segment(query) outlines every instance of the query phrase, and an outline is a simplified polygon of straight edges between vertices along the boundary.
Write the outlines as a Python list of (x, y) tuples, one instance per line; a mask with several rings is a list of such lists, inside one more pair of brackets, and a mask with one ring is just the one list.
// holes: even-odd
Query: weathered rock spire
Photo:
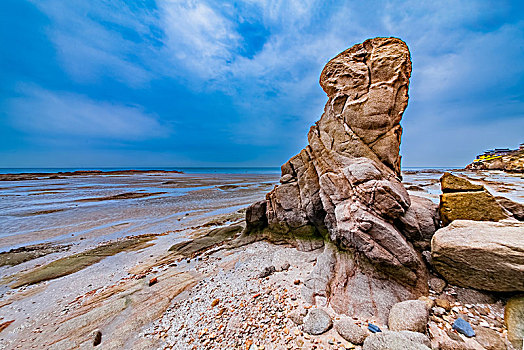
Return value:
[[(311, 128), (308, 134), (308, 146), (282, 166), (281, 184), (268, 193), (264, 202), (254, 204), (247, 212), (247, 231), (264, 227), (265, 232), (271, 235), (282, 235), (290, 240), (305, 241), (317, 239), (326, 241), (326, 248), (310, 278), (305, 283), (303, 294), (311, 302), (329, 302), (341, 312), (384, 319), (390, 306), (397, 301), (415, 296), (427, 290), (427, 270), (419, 252), (414, 247), (426, 246), (437, 225), (436, 208), (428, 201), (418, 198), (412, 207), (410, 197), (400, 181), (400, 160), (399, 151), (402, 129), (399, 123), (408, 102), (408, 90), (411, 67), (410, 55), (407, 45), (398, 38), (375, 38), (356, 45), (333, 58), (322, 71), (320, 84), (328, 96), (323, 116)], [(422, 225), (419, 221), (421, 217), (428, 218)]]

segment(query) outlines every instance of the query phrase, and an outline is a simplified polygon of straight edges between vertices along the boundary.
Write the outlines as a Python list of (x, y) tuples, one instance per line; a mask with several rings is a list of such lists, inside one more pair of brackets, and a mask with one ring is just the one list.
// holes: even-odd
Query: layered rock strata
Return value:
[(524, 223), (516, 222), (499, 222), (460, 220), (455, 220), (447, 227), (437, 230), (432, 239), (432, 264), (436, 269), (446, 280), (455, 285), (482, 290), (501, 292), (524, 292)]
[(448, 173), (444, 173), (440, 180), (441, 184), (442, 194), (440, 198), (440, 215), (443, 225), (447, 225), (454, 220), (462, 219), (463, 220), (490, 221), (498, 221), (509, 217), (509, 215), (491, 194), (481, 185), (473, 184), (467, 180)]
[[(438, 223), (435, 207), (422, 200), (412, 200), (400, 180), (400, 163), (399, 148), (402, 129), (399, 123), (408, 102), (408, 89), (411, 70), (410, 54), (405, 42), (395, 38), (375, 38), (356, 45), (333, 58), (321, 72), (320, 83), (328, 98), (322, 117), (311, 128), (308, 134), (308, 146), (282, 166), (281, 183), (268, 194), (265, 201), (257, 203), (248, 209), (247, 226), (263, 230), (273, 236), (278, 235), (289, 240), (305, 241), (323, 240), (328, 242), (310, 278), (304, 282), (303, 296), (310, 302), (320, 304), (329, 303), (339, 312), (354, 316), (373, 317), (385, 321), (390, 307), (398, 301), (413, 298), (427, 291), (427, 270), (419, 252), (414, 246), (427, 246)], [(265, 214), (260, 210), (265, 206)]]

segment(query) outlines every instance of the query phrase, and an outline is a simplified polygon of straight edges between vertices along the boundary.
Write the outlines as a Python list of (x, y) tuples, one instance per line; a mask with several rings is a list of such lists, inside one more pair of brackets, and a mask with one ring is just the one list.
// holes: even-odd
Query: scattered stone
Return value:
[(515, 202), (509, 199), (504, 197), (498, 196), (499, 197), (495, 197), (497, 201), (501, 206), (512, 214), (514, 218), (520, 221), (524, 221), (524, 205), (520, 203)]
[(350, 319), (344, 316), (342, 319), (336, 322), (334, 327), (340, 336), (346, 340), (354, 344), (361, 345), (364, 341), (368, 334), (364, 329), (357, 325)]
[[(431, 349), (427, 346), (423, 344), (427, 342), (427, 336), (425, 340), (415, 338), (411, 339), (406, 336), (404, 332), (400, 332), (384, 331), (386, 332), (375, 333), (368, 336), (364, 342), (363, 346), (363, 350), (429, 350)], [(421, 340), (424, 343), (420, 343)]]
[(462, 318), (459, 317), (453, 324), (452, 327), (454, 329), (458, 332), (468, 337), (472, 337), (476, 335), (473, 329), (469, 323)]
[(307, 310), (306, 309), (300, 308), (301, 309), (296, 309), (289, 313), (288, 317), (289, 317), (291, 321), (298, 325), (302, 325), (304, 322), (304, 318), (307, 314)]
[(301, 281), (297, 279), (297, 280), (294, 281), (295, 286), (296, 285), (298, 285), (302, 282)]
[(101, 344), (102, 338), (102, 334), (100, 330), (95, 330), (93, 333), (93, 346), (99, 346), (97, 345)]
[(452, 307), (451, 306), (450, 302), (446, 299), (440, 299), (440, 298), (435, 300), (435, 304), (439, 307), (440, 307), (446, 310), (446, 311), (450, 311)]
[(435, 277), (429, 279), (429, 281), (430, 289), (434, 291), (438, 294), (441, 294), (444, 290), (447, 284), (445, 280)]
[(391, 308), (388, 320), (389, 329), (393, 331), (401, 331), (405, 330), (424, 333), (428, 322), (429, 315), (427, 307), (425, 302), (420, 300), (408, 300), (396, 304)]
[(303, 328), (304, 332), (314, 335), (319, 335), (324, 333), (332, 327), (332, 321), (330, 316), (324, 310), (320, 309), (311, 309), (308, 313), (304, 318)]
[(221, 300), (217, 298), (213, 300), (211, 304), (211, 306), (212, 308), (219, 304), (220, 301)]
[(499, 350), (507, 348), (502, 340), (500, 334), (496, 331), (490, 328), (482, 327), (475, 327), (475, 338), (477, 342), (481, 345), (487, 350)]
[(446, 312), (446, 310), (444, 308), (440, 307), (435, 307), (432, 309), (432, 313), (437, 316), (441, 316), (445, 314)]
[(148, 285), (151, 286), (157, 283), (158, 282), (157, 277), (154, 277), (150, 279)]
[(432, 240), (432, 257), (433, 265), (436, 269), (446, 280), (455, 285), (482, 290), (502, 292), (524, 291), (524, 239), (522, 239), (524, 232), (524, 223), (518, 222), (484, 222), (465, 220), (456, 220), (448, 226), (437, 231)]
[(260, 272), (259, 277), (260, 278), (264, 278), (269, 276), (275, 272), (276, 272), (276, 270), (274, 266), (267, 266), (269, 267), (265, 267), (263, 271)]
[(524, 335), (524, 295), (520, 295), (509, 299), (506, 305), (505, 310), (504, 320), (506, 324), (508, 331), (508, 339), (516, 349), (521, 350), (523, 349)]
[(432, 299), (426, 296), (421, 296), (423, 297), (419, 297), (418, 300), (424, 301), (426, 304), (427, 309), (430, 310), (435, 305), (435, 301)]
[(448, 193), (470, 191), (481, 191), (485, 188), (481, 185), (471, 183), (469, 180), (456, 176), (446, 171), (440, 179), (442, 193)]
[(382, 332), (382, 330), (377, 326), (373, 324), (369, 323), (368, 326), (368, 330), (373, 333)]
[(290, 267), (290, 263), (286, 261), (287, 262), (282, 263), (279, 269), (281, 271), (287, 271)]

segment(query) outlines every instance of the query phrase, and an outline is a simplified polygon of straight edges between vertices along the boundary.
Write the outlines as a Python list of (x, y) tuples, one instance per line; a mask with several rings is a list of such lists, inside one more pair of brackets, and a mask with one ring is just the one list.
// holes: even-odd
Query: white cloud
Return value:
[(141, 106), (116, 104), (110, 102), (96, 101), (82, 95), (63, 92), (50, 91), (34, 86), (22, 86), (19, 90), (20, 96), (12, 99), (7, 103), (11, 118), (11, 123), (17, 128), (24, 131), (39, 134), (44, 137), (52, 137), (58, 135), (64, 135), (70, 137), (118, 140), (124, 141), (143, 140), (167, 136), (169, 133), (167, 128), (161, 124), (154, 115), (146, 113)]

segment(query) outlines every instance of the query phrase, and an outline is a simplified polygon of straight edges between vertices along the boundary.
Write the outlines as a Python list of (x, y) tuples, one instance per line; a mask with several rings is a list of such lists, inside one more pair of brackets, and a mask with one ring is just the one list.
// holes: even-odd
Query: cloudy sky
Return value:
[(524, 139), (524, 7), (522, 1), (377, 1), (249, 0), (237, 1), (135, 0), (1, 0), (0, 6), (0, 167), (278, 166), (305, 146), (307, 130), (320, 116), (327, 98), (318, 84), (319, 73), (329, 59), (354, 44), (375, 36), (394, 36), (402, 38), (410, 47), (413, 64), (409, 105), (404, 115), (402, 147), (403, 166), (465, 166), (482, 150), (495, 147), (517, 147)]

